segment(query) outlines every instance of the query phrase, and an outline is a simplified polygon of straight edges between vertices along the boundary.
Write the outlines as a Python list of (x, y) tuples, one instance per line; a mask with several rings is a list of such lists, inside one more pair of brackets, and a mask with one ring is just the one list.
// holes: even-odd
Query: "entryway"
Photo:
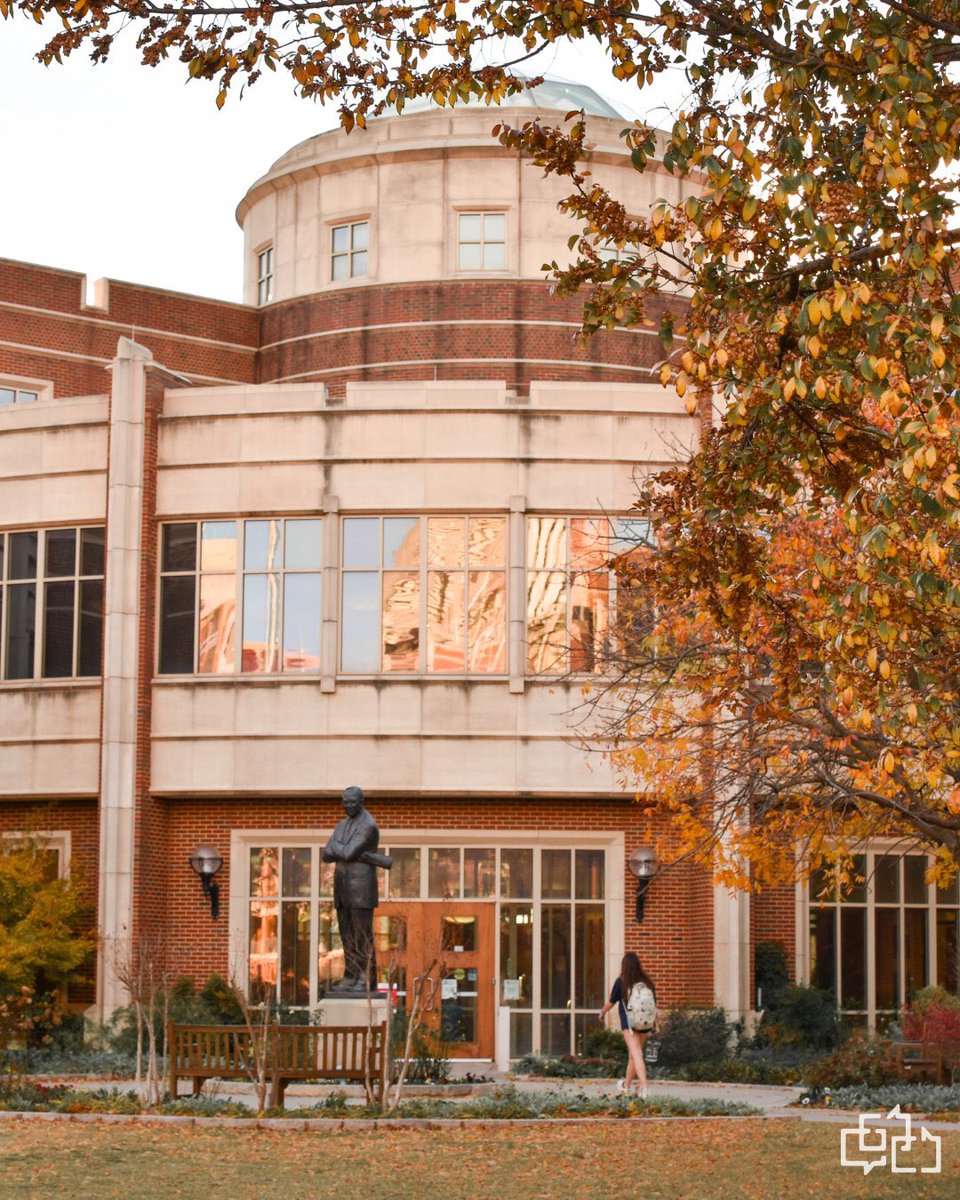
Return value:
[(459, 1059), (492, 1059), (494, 1055), (494, 930), (495, 908), (494, 904), (445, 902), (394, 902), (381, 904), (374, 914), (378, 978), (396, 989), (398, 1002), (409, 1009), (415, 987), (422, 983), (423, 993), (422, 1007), (426, 1023), (443, 1043), (447, 1057)]

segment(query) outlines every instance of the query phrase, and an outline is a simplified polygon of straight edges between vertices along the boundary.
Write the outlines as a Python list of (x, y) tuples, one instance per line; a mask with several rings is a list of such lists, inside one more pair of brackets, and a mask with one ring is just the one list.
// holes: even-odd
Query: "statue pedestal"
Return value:
[(331, 1028), (357, 1026), (377, 1028), (387, 1019), (388, 1000), (386, 996), (378, 994), (371, 998), (326, 996), (320, 1002), (320, 1025)]

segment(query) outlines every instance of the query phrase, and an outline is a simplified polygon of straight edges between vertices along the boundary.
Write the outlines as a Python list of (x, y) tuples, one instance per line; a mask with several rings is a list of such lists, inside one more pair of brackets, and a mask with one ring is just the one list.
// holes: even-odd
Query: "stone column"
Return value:
[(729, 1019), (737, 1021), (747, 1019), (752, 1007), (750, 976), (750, 894), (744, 891), (733, 891), (718, 883), (714, 889), (714, 976), (715, 1002), (726, 1010)]
[(99, 845), (99, 881), (98, 914), (100, 949), (98, 957), (97, 1014), (101, 1021), (129, 999), (117, 976), (117, 964), (129, 961), (133, 946), (133, 881), (134, 877), (141, 552), (147, 369), (153, 360), (151, 351), (122, 336), (112, 368), (107, 488), (106, 567), (104, 607), (104, 648)]

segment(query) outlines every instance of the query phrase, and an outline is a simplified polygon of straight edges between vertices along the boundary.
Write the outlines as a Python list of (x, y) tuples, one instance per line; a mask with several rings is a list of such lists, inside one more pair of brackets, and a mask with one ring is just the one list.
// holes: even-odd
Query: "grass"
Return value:
[(832, 1195), (848, 1200), (910, 1197), (919, 1200), (955, 1200), (960, 1179), (960, 1134), (944, 1134), (942, 1175), (892, 1175), (883, 1167), (869, 1173), (839, 1166), (839, 1127), (793, 1121), (734, 1121), (719, 1119), (686, 1124), (634, 1122), (587, 1126), (386, 1131), (359, 1133), (302, 1133), (250, 1129), (165, 1128), (157, 1126), (11, 1122), (0, 1126), (0, 1200), (175, 1200), (203, 1200), (215, 1194), (235, 1200), (260, 1200), (269, 1195), (345, 1200), (414, 1200), (435, 1195), (450, 1200), (603, 1200), (623, 1194), (640, 1194), (647, 1200), (775, 1200)]

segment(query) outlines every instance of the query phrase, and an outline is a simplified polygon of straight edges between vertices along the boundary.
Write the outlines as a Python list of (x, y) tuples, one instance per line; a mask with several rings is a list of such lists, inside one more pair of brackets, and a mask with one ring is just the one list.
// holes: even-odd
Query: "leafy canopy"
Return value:
[[(122, 27), (132, 27), (145, 63), (178, 54), (192, 76), (217, 80), (220, 104), (234, 80), (253, 81), (264, 67), (288, 69), (302, 95), (338, 101), (346, 128), (418, 94), (452, 104), (476, 95), (493, 102), (524, 86), (515, 69), (559, 41), (593, 40), (607, 49), (613, 76), (645, 88), (668, 71), (683, 79), (688, 96), (664, 135), (638, 123), (624, 134), (637, 171), (655, 171), (665, 197), (644, 214), (630, 213), (590, 175), (586, 124), (499, 126), (499, 138), (570, 184), (563, 206), (584, 229), (574, 265), (549, 267), (559, 291), (586, 290), (585, 330), (648, 323), (658, 313), (669, 356), (660, 375), (712, 429), (695, 459), (642, 489), (640, 508), (657, 515), (658, 564), (625, 571), (646, 615), (621, 641), (618, 687), (605, 695), (619, 760), (649, 807), (671, 811), (686, 843), (715, 857), (730, 878), (759, 880), (787, 870), (792, 853), (781, 849), (799, 833), (815, 851), (871, 832), (914, 835), (941, 849), (945, 865), (960, 858), (960, 710), (957, 694), (960, 602), (958, 391), (960, 300), (954, 286), (955, 181), (960, 133), (960, 4), (955, 0), (819, 0), (787, 6), (776, 0), (479, 1), (389, 5), (265, 3), (236, 6), (155, 0), (0, 0), (0, 14), (57, 15), (62, 26), (43, 53), (51, 61), (82, 47), (107, 58)], [(663, 170), (699, 180), (701, 193), (681, 200)], [(597, 254), (600, 237), (621, 247), (620, 262)]]

